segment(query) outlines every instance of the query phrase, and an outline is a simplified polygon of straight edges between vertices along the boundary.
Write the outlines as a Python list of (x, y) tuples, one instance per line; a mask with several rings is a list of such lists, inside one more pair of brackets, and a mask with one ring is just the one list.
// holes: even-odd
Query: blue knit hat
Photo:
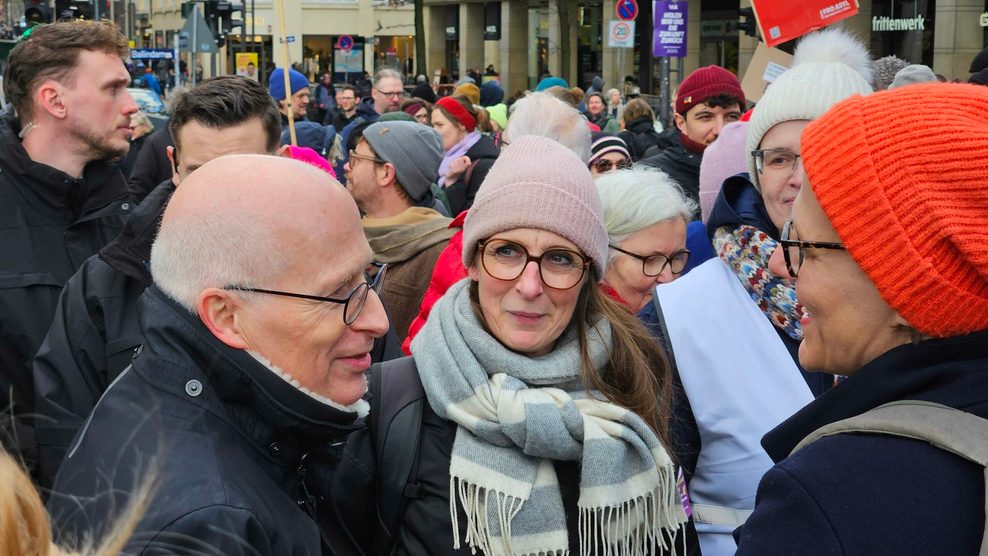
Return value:
[(480, 89), (480, 105), (483, 107), (487, 107), (502, 103), (504, 96), (504, 91), (500, 84), (496, 81), (491, 80), (483, 84)]
[[(333, 145), (336, 135), (335, 127), (331, 125), (322, 125), (316, 122), (304, 120), (294, 122), (298, 146), (311, 148), (324, 157), (326, 156)], [(290, 144), (290, 131), (286, 126), (281, 135), (280, 141), (280, 145), (285, 145)]]
[[(269, 93), (275, 101), (281, 101), (286, 99), (283, 71), (285, 71), (281, 68), (275, 68), (269, 76)], [(292, 94), (293, 94), (304, 88), (307, 88), (309, 84), (308, 79), (302, 74), (294, 70), (290, 69), (289, 76)]]
[(541, 92), (552, 87), (556, 86), (560, 86), (569, 89), (568, 83), (562, 78), (549, 76), (541, 80), (536, 87), (535, 92)]

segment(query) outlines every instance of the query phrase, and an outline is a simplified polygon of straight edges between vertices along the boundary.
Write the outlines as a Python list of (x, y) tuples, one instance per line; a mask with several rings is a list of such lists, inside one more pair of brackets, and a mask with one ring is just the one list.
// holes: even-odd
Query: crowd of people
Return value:
[(3, 86), (12, 107), (0, 121), (0, 479), (0, 552), (7, 554), (691, 554), (976, 554), (984, 552), (988, 406), (988, 87), (938, 82), (933, 72), (906, 65), (884, 83), (865, 46), (845, 30), (831, 27), (800, 39), (793, 62), (752, 108), (735, 74), (713, 65), (683, 78), (675, 97), (673, 125), (663, 131), (644, 99), (625, 99), (597, 77), (585, 91), (549, 75), (531, 92), (507, 100), (496, 80), (462, 81), (445, 97), (423, 82), (407, 95), (400, 74), (386, 68), (373, 77), (369, 97), (324, 79), (311, 100), (307, 77), (290, 68), (275, 68), (264, 85), (243, 76), (215, 76), (173, 97), (168, 128), (155, 131), (128, 94), (127, 41), (110, 22), (70, 21), (38, 27), (10, 53)]

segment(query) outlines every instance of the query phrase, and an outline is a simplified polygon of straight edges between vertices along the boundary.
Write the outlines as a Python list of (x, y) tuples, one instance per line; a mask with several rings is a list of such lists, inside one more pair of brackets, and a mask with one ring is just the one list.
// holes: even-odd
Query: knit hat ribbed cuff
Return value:
[(474, 262), (478, 242), (498, 233), (519, 228), (531, 228), (549, 231), (569, 240), (590, 259), (596, 280), (602, 280), (606, 264), (608, 237), (604, 226), (601, 202), (588, 169), (574, 153), (556, 142), (541, 136), (526, 135), (512, 142), (495, 162), (480, 188), (464, 223), (462, 263), (469, 268)]
[(846, 99), (804, 130), (801, 147), (806, 171), (820, 205), (850, 253), (877, 288), (884, 300), (919, 332), (940, 337), (970, 333), (988, 328), (988, 187), (988, 168), (983, 157), (988, 148), (988, 92), (976, 86), (936, 84), (909, 87)]

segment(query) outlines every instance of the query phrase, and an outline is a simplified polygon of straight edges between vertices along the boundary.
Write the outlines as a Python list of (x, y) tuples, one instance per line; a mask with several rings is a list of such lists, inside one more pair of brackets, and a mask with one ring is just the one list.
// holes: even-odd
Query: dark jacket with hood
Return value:
[(471, 167), (460, 176), (454, 184), (446, 184), (444, 189), (449, 205), (449, 214), (458, 214), (471, 207), (477, 192), (500, 153), (499, 149), (490, 136), (482, 135), (478, 141), (464, 154), (471, 159)]
[(766, 473), (759, 484), (754, 513), (734, 535), (739, 539), (738, 555), (881, 555), (978, 554), (985, 530), (985, 468), (921, 440), (879, 434), (840, 434), (819, 439), (790, 457), (790, 452), (803, 438), (824, 425), (849, 418), (889, 402), (901, 400), (919, 400), (941, 404), (988, 419), (988, 330), (972, 334), (898, 346), (869, 362), (839, 385), (766, 434), (761, 443), (776, 465)]
[(66, 284), (59, 301), (51, 327), (34, 362), (37, 435), (40, 465), (39, 482), (50, 487), (69, 444), (103, 392), (130, 363), (136, 348), (144, 342), (137, 316), (138, 299), (152, 281), (148, 265), (151, 247), (166, 204), (176, 187), (169, 179), (153, 190), (128, 220), (120, 235), (94, 256), (88, 259)]
[(627, 123), (624, 129), (617, 135), (624, 140), (627, 145), (633, 161), (637, 162), (645, 158), (645, 152), (650, 148), (660, 143), (660, 134), (655, 130), (653, 118), (643, 117)]
[[(127, 197), (126, 183), (116, 164), (95, 160), (86, 165), (81, 178), (72, 177), (57, 169), (31, 160), (18, 139), (19, 122), (8, 114), (0, 120), (0, 293), (0, 442), (6, 442), (12, 434), (11, 412), (17, 420), (17, 446), (7, 446), (27, 457), (29, 465), (34, 465), (33, 424), (16, 417), (34, 412), (34, 396), (31, 363), (50, 325), (62, 287), (83, 263), (118, 234), (133, 205)], [(12, 396), (14, 407), (9, 407)]]
[(699, 175), (702, 158), (702, 153), (693, 152), (685, 147), (682, 141), (680, 133), (677, 129), (675, 134), (670, 136), (673, 143), (658, 154), (641, 160), (642, 165), (660, 169), (667, 174), (677, 183), (681, 186), (686, 196), (699, 204)]
[(130, 368), (113, 383), (89, 417), (60, 470), (48, 506), (54, 522), (58, 543), (71, 545), (88, 534), (100, 538), (141, 483), (152, 480), (154, 486), (143, 515), (123, 552), (145, 554), (306, 555), (333, 554), (335, 527), (328, 527), (325, 486), (330, 482), (338, 444), (361, 425), (355, 413), (334, 408), (307, 395), (254, 359), (248, 352), (231, 348), (216, 339), (199, 319), (152, 286), (142, 297), (141, 318), (146, 342)]

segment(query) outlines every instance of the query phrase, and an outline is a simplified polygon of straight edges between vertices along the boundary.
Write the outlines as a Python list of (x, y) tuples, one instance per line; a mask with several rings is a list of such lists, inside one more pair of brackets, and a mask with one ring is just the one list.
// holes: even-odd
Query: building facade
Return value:
[[(610, 22), (617, 19), (616, 0), (503, 0), (495, 3), (482, 0), (424, 0), (428, 69), (452, 76), (493, 65), (505, 83), (508, 94), (534, 86), (545, 72), (564, 77), (573, 85), (586, 87), (595, 74), (603, 77), (608, 87), (623, 83), (625, 75), (636, 77), (643, 93), (657, 92), (660, 61), (651, 56), (652, 6), (649, 0), (640, 0), (633, 48), (608, 47)], [(949, 78), (967, 79), (971, 59), (988, 44), (988, 28), (981, 26), (983, 14), (988, 13), (988, 0), (859, 0), (859, 14), (841, 23), (866, 40), (875, 58), (895, 54), (911, 63), (923, 63)], [(751, 6), (749, 0), (687, 0), (687, 56), (671, 62), (673, 88), (680, 79), (677, 69), (684, 75), (701, 66), (719, 64), (743, 75), (758, 41), (738, 31), (738, 9)]]

